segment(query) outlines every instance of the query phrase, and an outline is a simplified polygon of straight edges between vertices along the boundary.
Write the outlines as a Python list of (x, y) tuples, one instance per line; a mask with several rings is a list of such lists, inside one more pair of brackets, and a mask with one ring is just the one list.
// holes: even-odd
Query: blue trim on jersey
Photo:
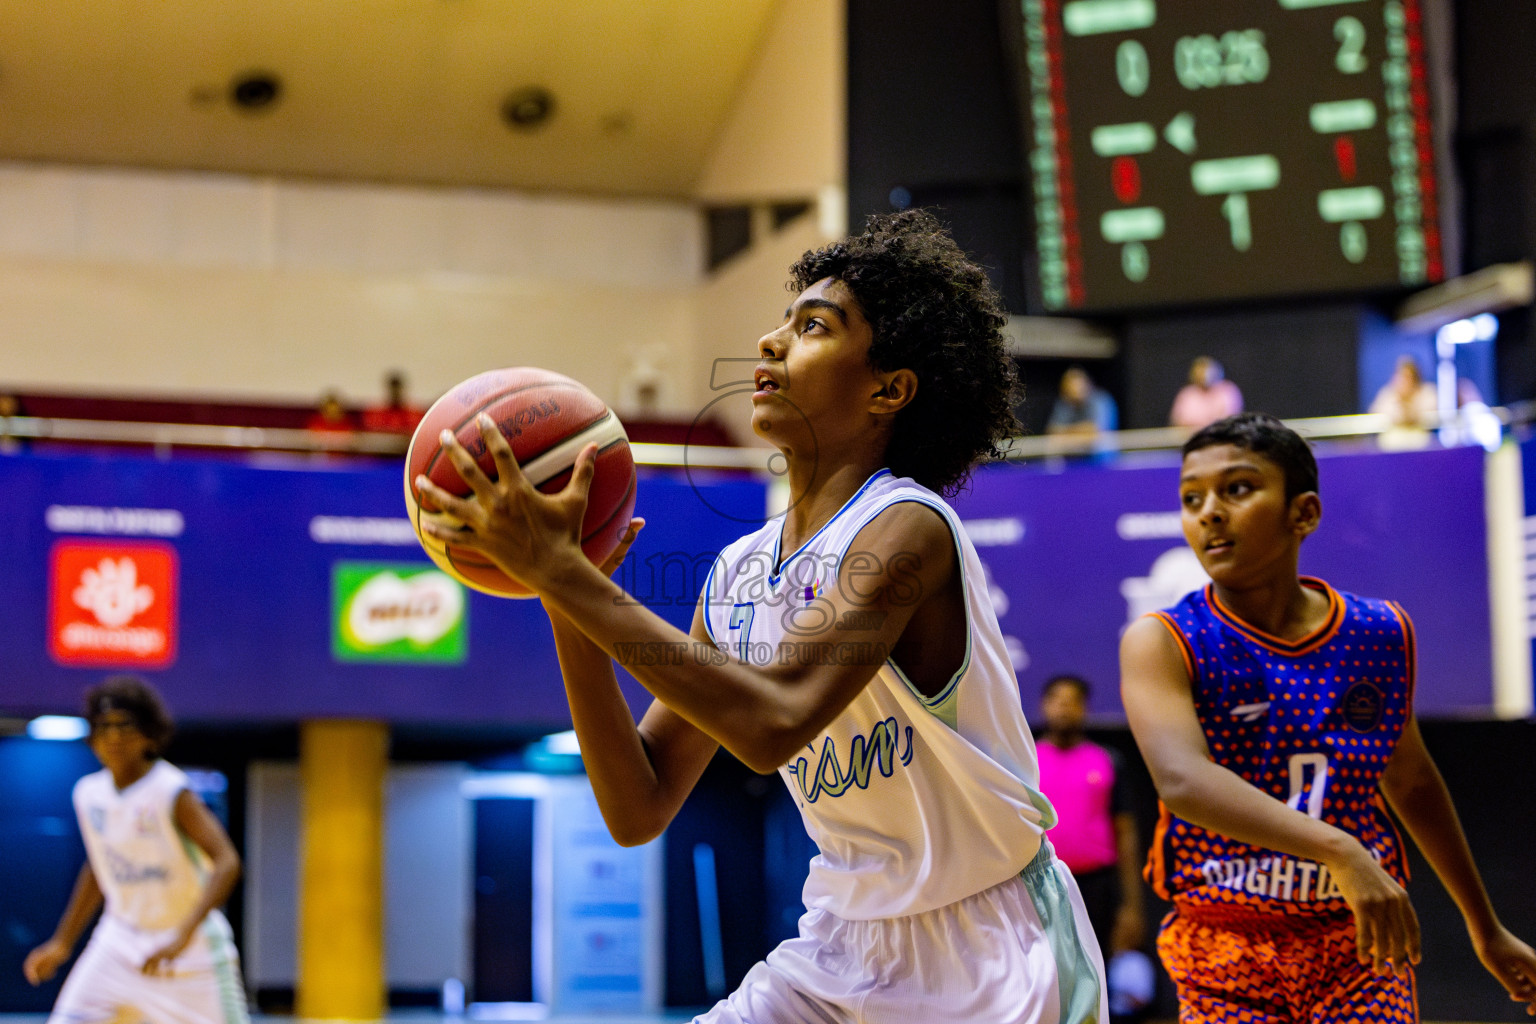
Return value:
[(796, 549), (791, 555), (784, 559), (779, 558), (784, 521), (788, 521), (786, 513), (774, 538), (772, 558), (772, 567), (768, 581), (770, 586), (777, 586), (782, 576), (782, 568), (796, 558), (840, 517), (877, 480), (891, 472), (888, 468), (882, 468), (871, 475), (849, 499), (809, 538)]
[(701, 617), (706, 633), (710, 641), (718, 647), (719, 645), (714, 635), (710, 624), (711, 604), (710, 597), (715, 571), (723, 558), (723, 553), (713, 561), (705, 582), (701, 599), (703, 606), (703, 611)]

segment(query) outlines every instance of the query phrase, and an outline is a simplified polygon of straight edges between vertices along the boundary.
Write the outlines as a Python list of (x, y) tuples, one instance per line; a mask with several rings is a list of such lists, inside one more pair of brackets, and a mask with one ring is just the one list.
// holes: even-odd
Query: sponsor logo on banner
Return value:
[(467, 653), (466, 595), (462, 585), (437, 569), (425, 569), (418, 563), (341, 562), (333, 564), (332, 583), (333, 604), (332, 641), (333, 656), (340, 661), (461, 664)]
[(61, 664), (72, 666), (126, 666), (156, 668), (168, 666), (176, 655), (178, 560), (172, 545), (156, 542), (107, 542), (66, 540), (55, 543), (51, 554), (49, 643), (51, 656)]
[(1121, 582), (1120, 591), (1127, 604), (1126, 626), (1144, 615), (1177, 604), (1186, 594), (1205, 586), (1210, 580), (1194, 551), (1182, 545), (1163, 552), (1154, 560), (1147, 576), (1126, 578)]

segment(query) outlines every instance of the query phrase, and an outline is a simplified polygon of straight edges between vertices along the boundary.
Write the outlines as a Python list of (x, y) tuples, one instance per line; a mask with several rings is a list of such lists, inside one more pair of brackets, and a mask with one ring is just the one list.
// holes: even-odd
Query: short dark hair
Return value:
[(93, 732), (100, 718), (109, 711), (123, 711), (129, 714), (137, 728), (153, 745), (156, 757), (165, 748), (174, 732), (174, 721), (161, 696), (149, 683), (137, 677), (124, 675), (110, 678), (88, 690), (84, 698), (85, 716)]
[(1201, 449), (1222, 445), (1231, 445), (1263, 457), (1280, 467), (1285, 477), (1285, 495), (1287, 502), (1300, 494), (1319, 491), (1317, 463), (1309, 444), (1297, 433), (1275, 417), (1263, 413), (1245, 412), (1215, 422), (1201, 429), (1186, 441), (1182, 449), (1183, 457)]
[(1017, 373), (1001, 332), (1008, 319), (999, 295), (983, 270), (964, 253), (931, 212), (915, 209), (870, 217), (863, 233), (806, 253), (790, 268), (790, 289), (799, 292), (828, 277), (840, 281), (850, 290), (873, 331), (867, 362), (878, 372), (910, 368), (920, 380), (915, 398), (897, 413), (885, 460), (891, 471), (949, 496), (961, 487), (979, 460), (1001, 458), (1005, 443), (1020, 432), (1013, 410), (1020, 392)]
[(1067, 673), (1052, 676), (1043, 686), (1041, 692), (1042, 699), (1049, 695), (1054, 689), (1063, 686), (1069, 686), (1078, 690), (1085, 703), (1091, 699), (1092, 688), (1088, 681), (1078, 675)]

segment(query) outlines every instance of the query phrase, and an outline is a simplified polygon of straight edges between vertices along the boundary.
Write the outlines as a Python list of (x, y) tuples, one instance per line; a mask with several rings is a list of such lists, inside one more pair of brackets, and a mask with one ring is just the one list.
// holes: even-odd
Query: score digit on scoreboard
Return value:
[(1047, 311), (1092, 311), (1249, 298), (1369, 291), (1422, 285), (1443, 279), (1420, 0), (1012, 0), (1022, 3), (1022, 82), (1041, 300)]

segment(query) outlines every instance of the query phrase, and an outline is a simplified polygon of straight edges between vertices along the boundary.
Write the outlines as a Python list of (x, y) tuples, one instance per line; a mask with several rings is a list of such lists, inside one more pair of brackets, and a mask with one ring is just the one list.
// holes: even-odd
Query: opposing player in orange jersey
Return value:
[(1407, 894), (1404, 850), (1387, 806), (1396, 813), (1461, 910), (1478, 957), (1511, 995), (1536, 1015), (1536, 952), (1501, 925), (1477, 872), (1445, 784), (1425, 747), (1411, 707), (1415, 667), (1414, 630), (1405, 612), (1393, 602), (1356, 597), (1298, 574), (1299, 550), (1321, 519), (1316, 463), (1305, 441), (1272, 417), (1247, 413), (1210, 424), (1185, 443), (1179, 492), (1184, 534), (1213, 582), (1172, 607), (1131, 624), (1121, 643), (1122, 693), (1129, 722), (1161, 796), (1162, 816), (1149, 859), (1147, 878), (1174, 906), (1158, 937), (1158, 950), (1178, 988), (1181, 1022), (1416, 1022), (1413, 966), (1420, 958), (1419, 928)]

